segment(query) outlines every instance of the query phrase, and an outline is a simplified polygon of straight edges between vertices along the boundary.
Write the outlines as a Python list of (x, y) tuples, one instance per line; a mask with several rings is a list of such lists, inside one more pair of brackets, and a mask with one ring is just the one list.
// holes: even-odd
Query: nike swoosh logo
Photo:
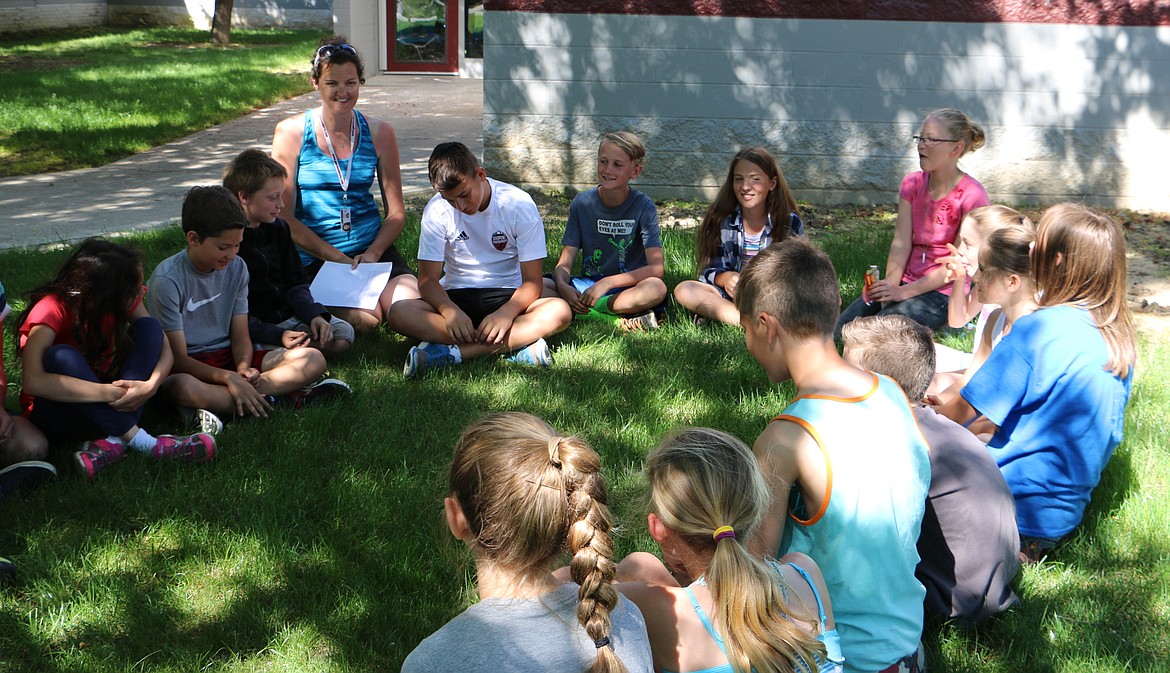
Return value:
[(187, 312), (192, 312), (196, 310), (200, 307), (213, 301), (220, 297), (222, 293), (217, 293), (216, 295), (200, 301), (196, 302), (191, 298), (189, 298), (186, 307)]

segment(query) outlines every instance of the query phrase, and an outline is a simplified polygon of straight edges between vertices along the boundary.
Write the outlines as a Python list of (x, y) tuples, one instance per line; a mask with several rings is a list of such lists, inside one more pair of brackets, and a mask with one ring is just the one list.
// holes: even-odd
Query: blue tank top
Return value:
[(890, 378), (873, 374), (873, 388), (854, 399), (819, 395), (797, 397), (777, 418), (794, 422), (803, 427), (822, 449), (828, 477), (820, 511), (810, 512), (796, 487), (790, 493), (790, 520), (786, 523), (779, 553), (802, 552), (817, 560), (833, 600), (835, 622), (850, 671), (877, 671), (916, 651), (922, 632), (925, 589), (913, 574), (919, 561), (917, 545), (930, 478), (929, 451), (904, 393)]
[[(826, 659), (818, 661), (818, 673), (840, 673), (844, 659), (841, 652), (838, 634), (835, 629), (826, 631), (825, 626), (826, 617), (821, 596), (816, 586), (806, 571), (793, 563), (786, 563), (796, 570), (812, 589), (817, 606), (819, 621), (817, 640), (826, 647)], [(726, 647), (722, 636), (717, 632), (705, 611), (699, 603), (689, 585), (684, 590), (703, 626), (726, 657)], [(734, 673), (732, 666), (728, 663), (690, 673)], [(796, 670), (810, 673), (804, 663), (798, 660), (796, 664)], [(780, 565), (770, 560), (769, 564), (779, 575)], [(701, 576), (694, 584), (705, 585), (705, 579)], [(781, 582), (781, 590), (787, 602), (787, 592)], [(674, 673), (664, 668), (662, 673)]]
[[(324, 241), (351, 257), (364, 252), (374, 240), (381, 226), (382, 220), (377, 204), (370, 190), (375, 180), (378, 160), (368, 123), (360, 113), (355, 110), (360, 136), (352, 157), (338, 162), (343, 176), (349, 163), (353, 161), (348, 189), (342, 190), (336, 167), (332, 158), (320, 149), (317, 140), (317, 130), (320, 126), (320, 110), (313, 109), (305, 112), (302, 143), (297, 163), (295, 216)], [(351, 209), (351, 229), (348, 233), (341, 228), (340, 215), (343, 205)], [(307, 265), (313, 261), (313, 257), (301, 250), (302, 263)]]

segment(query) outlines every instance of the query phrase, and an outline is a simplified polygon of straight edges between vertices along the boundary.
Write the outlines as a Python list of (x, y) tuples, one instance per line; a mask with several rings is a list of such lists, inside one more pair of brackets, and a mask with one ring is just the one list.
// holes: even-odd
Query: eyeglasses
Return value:
[(914, 135), (912, 138), (916, 144), (922, 144), (928, 146), (934, 146), (940, 143), (959, 142), (959, 139), (948, 139)]
[(348, 43), (342, 43), (340, 44), (329, 44), (321, 46), (316, 52), (311, 64), (315, 68), (321, 61), (329, 58), (338, 51), (344, 51), (357, 57), (357, 49)]

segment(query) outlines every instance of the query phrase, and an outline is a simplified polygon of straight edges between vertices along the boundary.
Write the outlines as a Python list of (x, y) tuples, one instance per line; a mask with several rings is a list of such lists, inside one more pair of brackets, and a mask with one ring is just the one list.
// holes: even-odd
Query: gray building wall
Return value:
[(103, 25), (107, 16), (107, 8), (105, 0), (96, 0), (89, 2), (82, 0), (0, 0), (0, 34), (7, 32), (18, 32), (59, 28), (92, 26)]
[[(0, 33), (60, 28), (107, 25), (175, 25), (209, 29), (214, 10), (214, 0), (96, 0), (89, 2), (78, 0), (0, 0)], [(233, 10), (233, 27), (263, 27), (312, 28), (331, 30), (333, 25), (332, 0), (235, 0)]]
[[(280, 27), (287, 28), (318, 28), (329, 31), (332, 27), (332, 0), (236, 0), (233, 4), (233, 27), (248, 28)], [(210, 29), (215, 4), (214, 0), (109, 0), (109, 20), (111, 24), (132, 25), (140, 23), (167, 25), (188, 25), (201, 29)]]
[(484, 161), (491, 174), (510, 181), (556, 188), (594, 185), (596, 140), (607, 130), (627, 128), (642, 134), (650, 153), (638, 186), (651, 195), (711, 198), (725, 174), (730, 156), (740, 147), (760, 143), (775, 152), (797, 197), (815, 202), (894, 202), (901, 177), (919, 167), (911, 138), (927, 111), (940, 107), (960, 108), (985, 128), (989, 144), (959, 164), (987, 187), (993, 201), (1017, 204), (1077, 199), (1104, 205), (1170, 210), (1170, 184), (1161, 171), (1170, 153), (1170, 28), (1016, 23), (951, 23), (489, 12), (485, 22)]

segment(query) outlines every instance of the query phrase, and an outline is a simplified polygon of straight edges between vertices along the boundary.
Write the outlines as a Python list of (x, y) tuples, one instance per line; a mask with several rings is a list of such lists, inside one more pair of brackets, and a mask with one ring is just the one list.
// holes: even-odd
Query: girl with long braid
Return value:
[[(452, 534), (472, 548), (476, 561), (478, 602), (420, 643), (403, 664), (403, 672), (444, 671), (504, 673), (510, 671), (589, 671), (593, 673), (651, 672), (650, 648), (642, 616), (636, 606), (619, 596), (612, 584), (616, 568), (612, 559), (611, 522), (598, 455), (579, 438), (562, 436), (542, 420), (524, 413), (504, 413), (487, 416), (465, 429), (456, 446), (450, 474), (450, 494), (444, 501), (446, 520)], [(569, 583), (557, 578), (551, 570), (566, 549), (572, 554)]]
[[(634, 601), (645, 615), (656, 667), (664, 672), (742, 673), (839, 672), (843, 662), (825, 581), (813, 560), (800, 552), (785, 555), (778, 562), (755, 557), (746, 546), (771, 504), (771, 493), (749, 448), (731, 435), (715, 430), (691, 427), (669, 436), (648, 456), (646, 470), (650, 491), (649, 531), (662, 550), (663, 561), (647, 553), (633, 553), (619, 564), (619, 591)], [(680, 588), (677, 578), (688, 584)]]

